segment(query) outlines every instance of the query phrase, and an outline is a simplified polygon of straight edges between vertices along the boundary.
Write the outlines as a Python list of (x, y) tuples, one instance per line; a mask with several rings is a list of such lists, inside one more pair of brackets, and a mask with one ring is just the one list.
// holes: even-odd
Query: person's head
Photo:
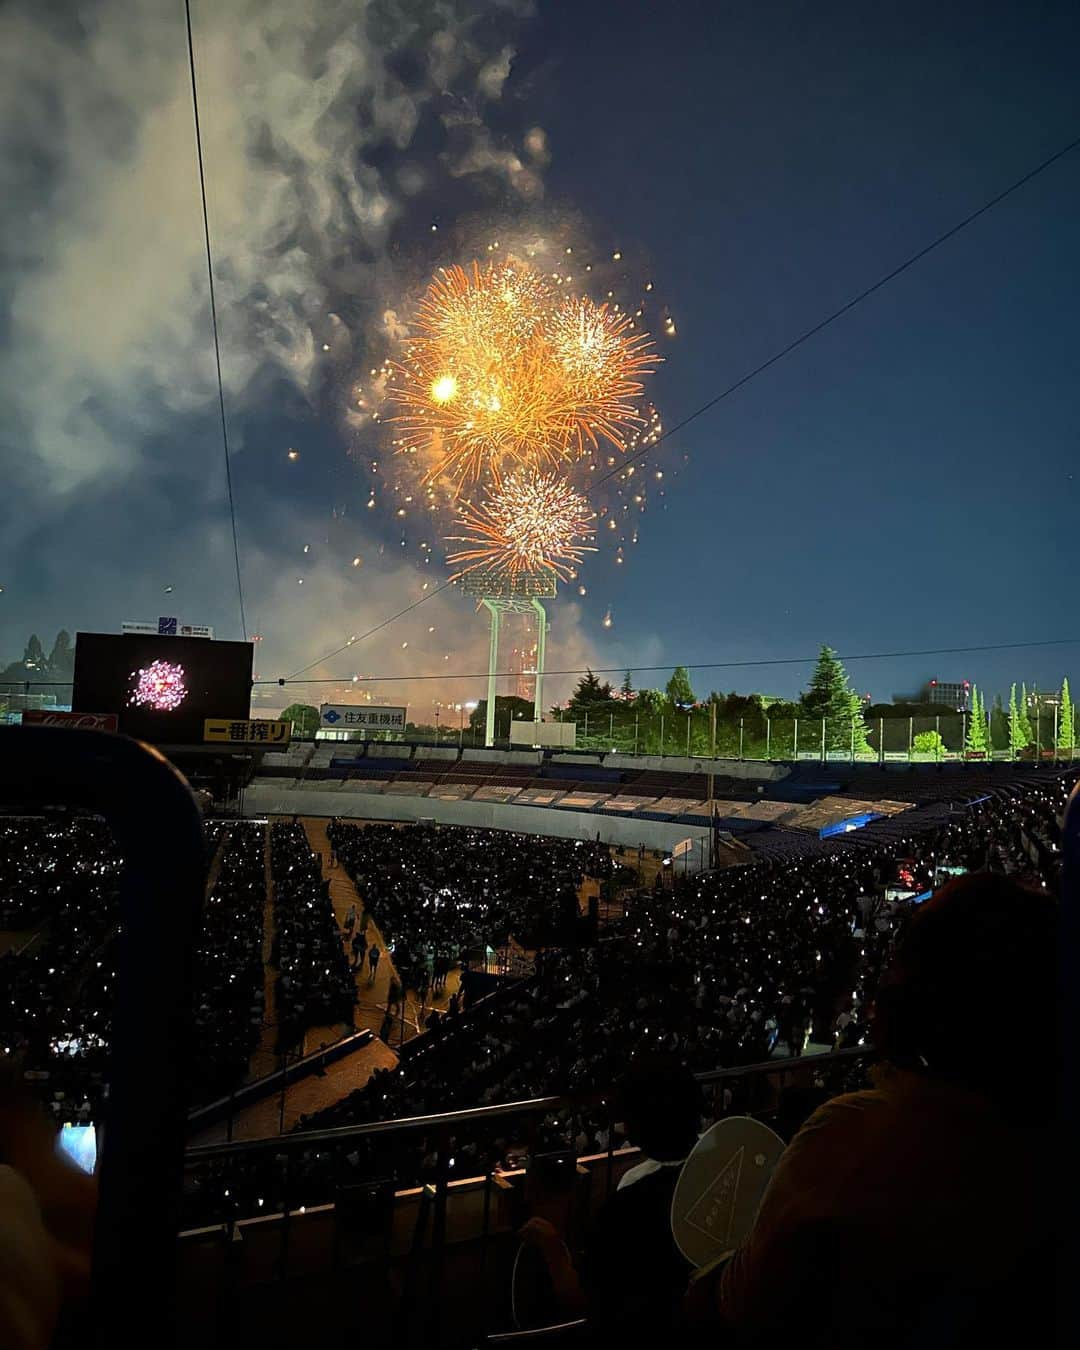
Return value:
[(685, 1065), (671, 1056), (651, 1053), (636, 1056), (631, 1066), (618, 1082), (615, 1093), (618, 1113), (626, 1123), (630, 1139), (650, 1157), (658, 1161), (677, 1161), (686, 1157), (697, 1141), (702, 1102), (699, 1085)]
[(952, 880), (914, 913), (901, 937), (876, 996), (873, 1015), (873, 1039), (884, 1058), (895, 1064), (961, 1083), (989, 1097), (1003, 1097), (1007, 1080), (1015, 1083), (1017, 1065), (1049, 1101), (1055, 1089), (1058, 1024), (1058, 903), (1047, 893), (1027, 889), (1000, 875), (974, 874)]

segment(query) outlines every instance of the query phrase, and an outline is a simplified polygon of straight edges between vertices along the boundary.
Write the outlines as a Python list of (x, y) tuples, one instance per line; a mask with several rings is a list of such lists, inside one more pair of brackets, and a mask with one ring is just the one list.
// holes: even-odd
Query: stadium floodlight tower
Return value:
[(495, 739), (495, 708), (500, 626), (502, 613), (535, 613), (538, 625), (537, 632), (534, 701), (534, 723), (543, 721), (542, 695), (547, 625), (547, 614), (542, 600), (556, 596), (557, 578), (551, 571), (509, 573), (499, 569), (476, 568), (462, 576), (463, 593), (475, 597), (490, 613), (489, 663), (486, 713), (485, 746), (493, 747)]

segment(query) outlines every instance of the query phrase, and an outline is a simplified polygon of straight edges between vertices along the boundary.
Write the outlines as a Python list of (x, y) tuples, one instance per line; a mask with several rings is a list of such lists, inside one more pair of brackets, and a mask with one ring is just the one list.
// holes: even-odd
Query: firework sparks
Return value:
[(635, 401), (643, 391), (642, 379), (659, 361), (648, 334), (635, 331), (633, 318), (584, 297), (569, 297), (535, 269), (515, 260), (444, 269), (430, 284), (418, 309), (414, 332), (387, 392), (398, 409), (397, 452), (423, 454), (426, 483), (445, 477), (460, 487), (491, 477), (495, 482), (521, 468), (548, 471), (565, 466), (605, 441), (620, 452), (626, 449), (628, 432), (644, 423)]
[(184, 669), (181, 665), (162, 660), (158, 660), (130, 674), (132, 685), (129, 706), (144, 706), (159, 712), (173, 711), (182, 703), (188, 691), (184, 679)]
[(464, 533), (450, 537), (450, 542), (466, 545), (448, 557), (449, 565), (462, 565), (456, 576), (484, 567), (514, 578), (522, 573), (549, 571), (567, 581), (586, 553), (596, 551), (588, 542), (595, 535), (594, 515), (585, 498), (557, 475), (520, 471), (502, 481), (487, 500), (478, 505), (464, 504), (457, 520)]

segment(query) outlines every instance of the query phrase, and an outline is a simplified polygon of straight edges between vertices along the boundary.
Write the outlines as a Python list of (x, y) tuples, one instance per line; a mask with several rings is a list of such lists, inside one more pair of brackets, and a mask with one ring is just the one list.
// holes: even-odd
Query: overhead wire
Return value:
[(644, 456), (665, 440), (679, 432), (773, 366), (915, 265), (1071, 152), (1080, 147), (1080, 137), (1076, 137), (895, 267), (706, 402), (673, 427), (667, 429), (650, 444), (624, 456), (614, 467), (598, 477), (589, 487), (598, 486), (618, 474), (624, 466)]
[(451, 579), (439, 585), (432, 591), (361, 634), (352, 636), (343, 644), (333, 651), (318, 658), (299, 670), (294, 675), (266, 683), (286, 683), (295, 681), (299, 675), (343, 652), (394, 622), (432, 597), (454, 584)]
[(190, 0), (185, 0), (186, 27), (198, 172), (199, 176), (213, 339), (228, 507), (230, 517), (239, 610), (243, 640), (247, 642), (247, 632), (236, 513), (231, 467), (231, 456), (223, 387), (220, 340), (212, 255), (198, 96)]

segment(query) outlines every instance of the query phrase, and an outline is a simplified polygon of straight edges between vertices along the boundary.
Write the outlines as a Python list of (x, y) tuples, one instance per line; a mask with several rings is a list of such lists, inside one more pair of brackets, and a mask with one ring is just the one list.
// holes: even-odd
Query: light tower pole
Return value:
[(485, 596), (479, 602), (490, 612), (489, 667), (488, 671), (486, 713), (485, 746), (493, 747), (495, 738), (495, 719), (499, 639), (503, 604), (499, 599)]
[(493, 570), (478, 568), (462, 576), (462, 590), (489, 611), (490, 619), (489, 664), (488, 669), (485, 744), (489, 748), (494, 745), (499, 641), (502, 613), (535, 613), (538, 626), (534, 697), (534, 723), (543, 721), (543, 679), (546, 651), (547, 617), (542, 600), (556, 595), (556, 578), (553, 572), (520, 572), (513, 576)]
[(537, 632), (534, 695), (534, 723), (543, 722), (543, 702), (542, 693), (546, 651), (547, 617), (545, 608), (541, 600), (535, 594), (531, 599), (531, 605), (537, 617)]

